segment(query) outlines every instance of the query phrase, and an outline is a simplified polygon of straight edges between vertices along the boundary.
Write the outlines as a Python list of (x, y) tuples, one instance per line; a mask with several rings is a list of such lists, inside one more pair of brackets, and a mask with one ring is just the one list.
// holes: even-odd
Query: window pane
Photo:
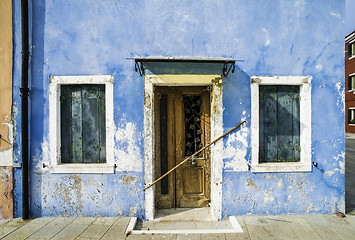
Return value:
[(70, 149), (72, 145), (71, 142), (72, 136), (71, 138), (71, 133), (70, 129), (71, 123), (70, 125), (69, 120), (72, 119), (68, 117), (71, 115), (71, 106), (69, 97), (70, 97), (68, 92), (66, 88), (62, 88), (61, 91), (61, 95), (60, 99), (61, 103), (60, 105), (61, 119), (60, 118), (61, 124), (61, 136), (66, 136), (61, 138), (61, 162), (66, 163), (70, 162), (69, 158), (70, 159), (72, 159), (71, 153)]
[(348, 112), (348, 124), (355, 124), (355, 109), (349, 109)]
[(300, 121), (299, 86), (271, 86), (259, 85), (259, 92), (260, 95), (259, 102), (260, 109), (259, 110), (260, 123), (259, 142), (260, 162), (296, 162), (300, 161)]
[[(201, 103), (202, 103), (200, 95), (184, 95), (183, 98), (184, 107), (185, 121), (185, 155), (186, 157), (190, 156), (202, 148), (201, 135), (202, 137), (201, 118)], [(199, 153), (197, 157), (201, 157), (203, 153)]]
[(105, 121), (105, 85), (95, 85), (63, 85), (61, 88), (61, 163), (102, 163), (106, 162), (106, 144)]
[[(167, 94), (164, 94), (160, 95), (160, 148), (161, 166), (161, 170), (160, 174), (163, 175), (168, 171), (168, 129), (167, 127), (168, 123), (168, 119), (167, 98)], [(169, 179), (170, 178), (166, 177), (161, 180), (161, 194), (166, 196), (169, 192), (168, 184)]]
[(271, 162), (277, 159), (277, 134), (276, 136), (277, 130), (277, 86), (265, 86), (261, 85), (260, 88), (260, 136), (259, 138), (260, 140), (259, 144), (260, 148), (260, 162)]
[[(70, 144), (71, 142), (71, 155), (73, 159), (72, 161), (76, 163), (81, 162), (82, 162), (83, 157), (82, 146), (83, 141), (82, 140), (82, 120), (83, 122), (82, 115), (82, 97), (80, 89), (74, 89), (71, 93), (71, 98), (69, 98), (71, 101), (71, 115), (69, 116), (70, 120), (69, 121), (69, 125), (71, 130), (70, 134), (72, 138), (71, 139)], [(66, 136), (62, 136), (63, 139)]]

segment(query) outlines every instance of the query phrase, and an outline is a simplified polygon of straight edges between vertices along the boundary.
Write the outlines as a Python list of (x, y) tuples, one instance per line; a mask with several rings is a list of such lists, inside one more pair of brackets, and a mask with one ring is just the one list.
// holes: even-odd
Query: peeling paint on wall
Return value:
[(49, 141), (46, 139), (45, 138), (41, 145), (41, 148), (39, 149), (33, 154), (32, 163), (36, 163), (36, 164), (33, 169), (35, 170), (33, 172), (37, 174), (43, 174), (50, 170), (50, 166), (51, 168), (50, 161), (50, 150)]
[(336, 168), (333, 170), (338, 171), (340, 171), (341, 174), (345, 174), (345, 152), (343, 152), (338, 155), (334, 157), (335, 162), (338, 163), (340, 169)]
[[(212, 166), (218, 186), (214, 184), (211, 189), (220, 199), (211, 203), (217, 211), (213, 214), (223, 216), (247, 214), (326, 213), (344, 210), (344, 128), (343, 71), (344, 65), (342, 28), (344, 12), (344, 1), (323, 2), (310, 0), (289, 2), (283, 1), (237, 1), (232, 7), (228, 1), (210, 1), (203, 6), (196, 2), (187, 3), (172, 0), (159, 5), (138, 4), (134, 1), (70, 1), (58, 1), (33, 1), (32, 28), (33, 49), (32, 60), (31, 99), (33, 107), (31, 111), (31, 216), (91, 216), (95, 215), (116, 216), (136, 216), (145, 218), (145, 214), (154, 215), (154, 198), (143, 193), (144, 184), (153, 181), (153, 176), (144, 175), (144, 171), (154, 172), (154, 131), (149, 127), (155, 125), (152, 113), (153, 103), (153, 85), (145, 86), (143, 78), (134, 71), (134, 61), (126, 61), (126, 57), (145, 56), (223, 57), (246, 60), (237, 63), (235, 71), (215, 84), (212, 102), (220, 102), (212, 110), (211, 139), (219, 136), (243, 120), (249, 123), (212, 147), (213, 157), (223, 164)], [(95, 75), (99, 74), (113, 75), (115, 81), (113, 85), (114, 131), (114, 159), (117, 166), (113, 174), (52, 174), (42, 165), (50, 162), (48, 158), (49, 118), (48, 88), (50, 75)], [(312, 137), (312, 160), (320, 166), (307, 173), (251, 173), (248, 168), (250, 161), (251, 132), (250, 125), (251, 104), (250, 75), (268, 76), (312, 76)], [(20, 40), (14, 37), (14, 105), (19, 104), (20, 68)], [(20, 36), (20, 18), (18, 4), (14, 2), (14, 31)], [(15, 159), (21, 162), (20, 147), (15, 145)], [(21, 182), (21, 171), (15, 170), (15, 182)], [(16, 134), (21, 132), (19, 115), (16, 119)], [(20, 198), (22, 189), (17, 184), (16, 199)], [(224, 12), (224, 18), (217, 17), (214, 12)], [(17, 214), (21, 212), (21, 203), (14, 209)], [(250, 31), (250, 26), (260, 26), (254, 31)]]
[(12, 184), (13, 178), (12, 171), (12, 167), (0, 167), (0, 219), (6, 218), (13, 218), (13, 192), (12, 194), (13, 188), (13, 182)]
[(336, 87), (338, 94), (337, 101), (337, 105), (342, 111), (343, 112), (345, 111), (345, 107), (344, 109), (345, 103), (345, 97), (344, 90), (345, 92), (344, 82), (343, 84), (339, 82), (337, 84), (336, 82)]
[(115, 137), (116, 145), (114, 149), (114, 156), (117, 163), (117, 167), (119, 171), (131, 171), (142, 172), (143, 164), (142, 166), (143, 161), (143, 157), (141, 153), (141, 148), (140, 143), (142, 140), (141, 132), (137, 131), (137, 128), (134, 123), (128, 122), (129, 123), (122, 124), (121, 127), (117, 127), (114, 135)]
[[(247, 141), (249, 134), (249, 129), (245, 124), (237, 131), (230, 134), (227, 139), (223, 153), (223, 157), (225, 160), (225, 164), (224, 169), (238, 172), (239, 171), (247, 171), (249, 170), (248, 166), (247, 157), (249, 146)], [(243, 121), (247, 120), (245, 116), (246, 112), (244, 110), (242, 120)]]
[(0, 112), (0, 137), (1, 135), (0, 144), (0, 218), (13, 218), (13, 175), (12, 171), (13, 159), (13, 144), (14, 146), (13, 125), (12, 111), (13, 93), (12, 89), (13, 87), (12, 76), (13, 64), (13, 47), (12, 42), (13, 38), (12, 29), (13, 25), (12, 4), (12, 0), (5, 0), (0, 2), (0, 53)]
[(58, 197), (58, 204), (63, 207), (64, 207), (64, 211), (65, 213), (69, 213), (74, 212), (75, 215), (78, 215), (82, 210), (84, 206), (83, 203), (82, 196), (83, 198), (82, 189), (82, 180), (79, 176), (75, 175), (68, 177), (67, 181), (62, 182), (58, 183), (55, 184), (55, 189), (56, 189), (54, 193), (51, 193)]

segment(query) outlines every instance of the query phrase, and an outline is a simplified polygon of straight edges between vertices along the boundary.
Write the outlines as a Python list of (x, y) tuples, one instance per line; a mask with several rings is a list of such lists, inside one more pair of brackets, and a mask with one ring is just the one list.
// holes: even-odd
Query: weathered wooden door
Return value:
[[(156, 178), (160, 176), (192, 154), (197, 151), (210, 142), (210, 93), (208, 87), (155, 87), (156, 139)], [(156, 201), (158, 208), (189, 207), (207, 207), (210, 201), (210, 150), (206, 150), (191, 161), (188, 161), (167, 177), (161, 180), (156, 187)]]

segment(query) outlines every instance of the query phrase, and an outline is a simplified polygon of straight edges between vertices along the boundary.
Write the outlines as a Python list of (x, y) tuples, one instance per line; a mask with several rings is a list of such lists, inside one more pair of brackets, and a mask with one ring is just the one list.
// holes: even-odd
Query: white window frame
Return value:
[[(50, 157), (51, 161), (50, 168), (50, 173), (114, 173), (114, 163), (113, 146), (114, 138), (113, 134), (114, 130), (113, 115), (113, 76), (109, 75), (96, 75), (84, 76), (50, 76), (49, 91), (49, 130), (50, 152)], [(60, 86), (70, 84), (105, 84), (105, 90), (106, 134), (106, 163), (69, 163), (61, 164), (60, 147), (61, 142), (60, 129)]]
[[(355, 114), (355, 107), (349, 107), (348, 110), (353, 110), (354, 110), (354, 114)], [(355, 126), (355, 124), (349, 123), (348, 121), (348, 125), (353, 126)], [(349, 115), (349, 111), (348, 112)]]
[[(307, 76), (251, 76), (251, 131), (252, 151), (251, 172), (308, 172), (312, 170), (311, 161), (311, 83), (311, 77)], [(300, 86), (300, 145), (301, 149), (300, 158), (300, 162), (295, 162), (259, 163), (259, 85), (296, 85)]]
[[(348, 92), (353, 92), (355, 95), (355, 90), (354, 92), (355, 89), (355, 88), (353, 89), (348, 89)], [(349, 77), (353, 77), (355, 74), (355, 73), (351, 73), (353, 74), (349, 74), (348, 76), (348, 80), (349, 82)], [(348, 81), (348, 85), (349, 87), (349, 83)]]
[[(349, 57), (348, 55), (348, 60), (350, 60), (354, 58), (355, 58), (355, 50), (353, 53), (352, 51), (352, 56)], [(348, 45), (353, 45), (354, 47), (354, 51), (355, 49), (355, 41), (351, 41), (353, 42), (349, 42)]]

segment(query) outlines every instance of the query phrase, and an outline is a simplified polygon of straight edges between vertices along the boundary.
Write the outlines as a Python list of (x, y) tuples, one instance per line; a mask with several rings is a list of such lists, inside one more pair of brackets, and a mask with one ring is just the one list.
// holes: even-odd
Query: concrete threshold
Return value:
[(235, 216), (230, 216), (228, 221), (223, 222), (221, 221), (185, 221), (165, 222), (159, 226), (150, 225), (155, 229), (135, 229), (138, 221), (137, 217), (132, 217), (129, 223), (125, 233), (126, 235), (133, 234), (131, 235), (146, 234), (213, 234), (236, 233), (242, 233), (243, 231)]

